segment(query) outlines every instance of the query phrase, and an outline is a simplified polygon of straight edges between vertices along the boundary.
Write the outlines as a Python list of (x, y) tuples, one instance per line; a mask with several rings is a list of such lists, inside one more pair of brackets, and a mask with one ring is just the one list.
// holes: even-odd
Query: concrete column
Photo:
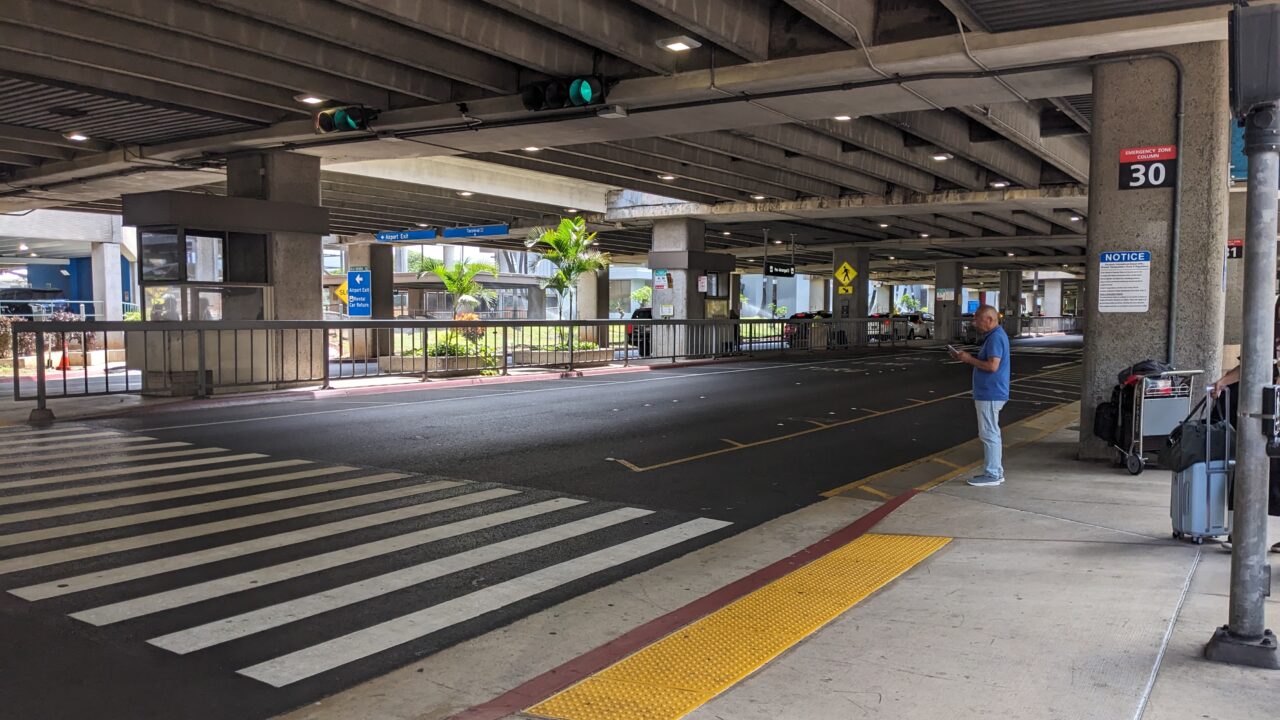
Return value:
[(963, 280), (963, 264), (958, 261), (937, 262), (936, 269), (935, 292), (935, 338), (949, 342), (957, 337), (957, 323), (963, 311), (960, 306), (963, 298), (962, 284)]
[(122, 282), (120, 246), (116, 243), (102, 242), (93, 244), (91, 259), (93, 298), (96, 306), (95, 311), (101, 314), (95, 319), (110, 321), (118, 321), (122, 319)]
[[(856, 274), (850, 285), (843, 285), (840, 279), (836, 279), (833, 284), (836, 293), (833, 299), (833, 318), (838, 319), (865, 318), (869, 313), (870, 287), (870, 250), (866, 248), (838, 248), (833, 251), (833, 272), (838, 273), (843, 264), (848, 263), (854, 270)], [(846, 293), (841, 292), (841, 287), (853, 287)]]
[(1021, 332), (1022, 272), (1018, 270), (1005, 270), (1000, 272), (1000, 297), (1001, 307), (999, 308), (1004, 315), (1003, 327), (1010, 337), (1017, 337)]
[(1062, 317), (1063, 311), (1062, 306), (1063, 280), (1046, 280), (1044, 283), (1044, 289), (1042, 310), (1045, 317)]
[[(1092, 434), (1096, 403), (1109, 398), (1117, 373), (1129, 364), (1148, 358), (1166, 360), (1170, 294), (1172, 189), (1118, 190), (1120, 149), (1175, 143), (1175, 73), (1170, 63), (1155, 59), (1099, 66), (1095, 71), (1088, 242), (1088, 263), (1085, 311), (1086, 325), (1080, 457), (1092, 459), (1112, 459), (1114, 452)], [(1177, 292), (1174, 302), (1176, 341), (1173, 361), (1178, 368), (1204, 370), (1203, 384), (1219, 376), (1221, 368), (1224, 304), (1223, 277), (1228, 197), (1228, 78), (1227, 43), (1219, 41), (1168, 48), (1185, 66), (1185, 127), (1182, 145), (1178, 150), (1178, 175), (1182, 188), (1180, 245), (1176, 262)], [(1149, 308), (1146, 312), (1099, 313), (1099, 256), (1104, 251), (1147, 251), (1151, 253)]]

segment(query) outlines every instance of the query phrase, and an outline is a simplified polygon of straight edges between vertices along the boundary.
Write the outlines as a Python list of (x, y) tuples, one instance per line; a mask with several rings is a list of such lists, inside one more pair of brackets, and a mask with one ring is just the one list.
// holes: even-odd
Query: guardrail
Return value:
[[(1016, 337), (1037, 336), (1051, 334), (1064, 334), (1081, 332), (1083, 328), (1083, 317), (1023, 317)], [(955, 331), (953, 337), (961, 342), (976, 343), (982, 339), (982, 335), (973, 326), (971, 317), (954, 320), (953, 327)]]
[(471, 374), (506, 374), (516, 369), (538, 367), (572, 369), (593, 365), (647, 363), (738, 355), (811, 353), (903, 344), (909, 332), (894, 319), (817, 320), (721, 320), (449, 321), (397, 320), (362, 321), (128, 322), (37, 321), (12, 324), (13, 392), (15, 401), (36, 400), (42, 410), (48, 398), (134, 393), (204, 397), (216, 393), (308, 385), (328, 387), (336, 380), (390, 376), (436, 377)]

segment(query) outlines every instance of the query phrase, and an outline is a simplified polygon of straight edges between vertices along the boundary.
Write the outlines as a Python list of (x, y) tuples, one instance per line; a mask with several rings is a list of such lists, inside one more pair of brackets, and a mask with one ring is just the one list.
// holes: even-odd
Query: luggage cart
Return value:
[(1132, 403), (1120, 413), (1121, 431), (1128, 425), (1129, 433), (1119, 432), (1115, 434), (1121, 442), (1114, 447), (1121, 453), (1124, 465), (1130, 474), (1138, 475), (1146, 468), (1148, 455), (1157, 452), (1169, 435), (1190, 412), (1192, 394), (1198, 386), (1196, 379), (1203, 374), (1203, 370), (1168, 371), (1143, 377), (1134, 385)]

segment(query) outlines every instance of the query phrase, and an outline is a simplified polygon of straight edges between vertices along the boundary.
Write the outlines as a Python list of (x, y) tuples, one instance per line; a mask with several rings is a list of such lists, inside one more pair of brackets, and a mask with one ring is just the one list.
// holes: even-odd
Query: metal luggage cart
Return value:
[(1140, 474), (1148, 464), (1147, 456), (1158, 451), (1170, 434), (1189, 414), (1193, 395), (1197, 387), (1196, 378), (1203, 374), (1202, 370), (1166, 371), (1145, 376), (1134, 386), (1132, 402), (1127, 415), (1122, 410), (1120, 419), (1121, 429), (1128, 423), (1129, 433), (1116, 432), (1121, 444), (1115, 446), (1122, 455), (1124, 465), (1131, 475)]

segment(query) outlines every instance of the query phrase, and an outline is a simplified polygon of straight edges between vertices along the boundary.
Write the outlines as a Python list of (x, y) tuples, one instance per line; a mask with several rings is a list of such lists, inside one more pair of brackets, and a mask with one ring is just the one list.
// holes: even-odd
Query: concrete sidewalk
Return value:
[[(998, 488), (972, 488), (955, 479), (916, 496), (874, 528), (875, 533), (951, 536), (951, 544), (693, 713), (697, 720), (869, 718), (1071, 718), (1168, 720), (1205, 717), (1226, 720), (1274, 717), (1280, 710), (1280, 674), (1208, 663), (1199, 656), (1214, 628), (1226, 620), (1229, 556), (1215, 545), (1199, 547), (1170, 540), (1167, 473), (1155, 469), (1135, 478), (1108, 466), (1075, 461), (1076, 431), (1059, 422), (1059, 429), (1010, 452), (1006, 460), (1009, 482)], [(637, 627), (812, 543), (880, 505), (856, 496), (836, 496), (646, 572), (562, 604), (289, 715), (292, 720), (359, 717), (440, 719), (498, 696)], [(1269, 603), (1270, 626), (1280, 626), (1280, 602)], [(1272, 521), (1272, 538), (1280, 537), (1280, 522)]]

